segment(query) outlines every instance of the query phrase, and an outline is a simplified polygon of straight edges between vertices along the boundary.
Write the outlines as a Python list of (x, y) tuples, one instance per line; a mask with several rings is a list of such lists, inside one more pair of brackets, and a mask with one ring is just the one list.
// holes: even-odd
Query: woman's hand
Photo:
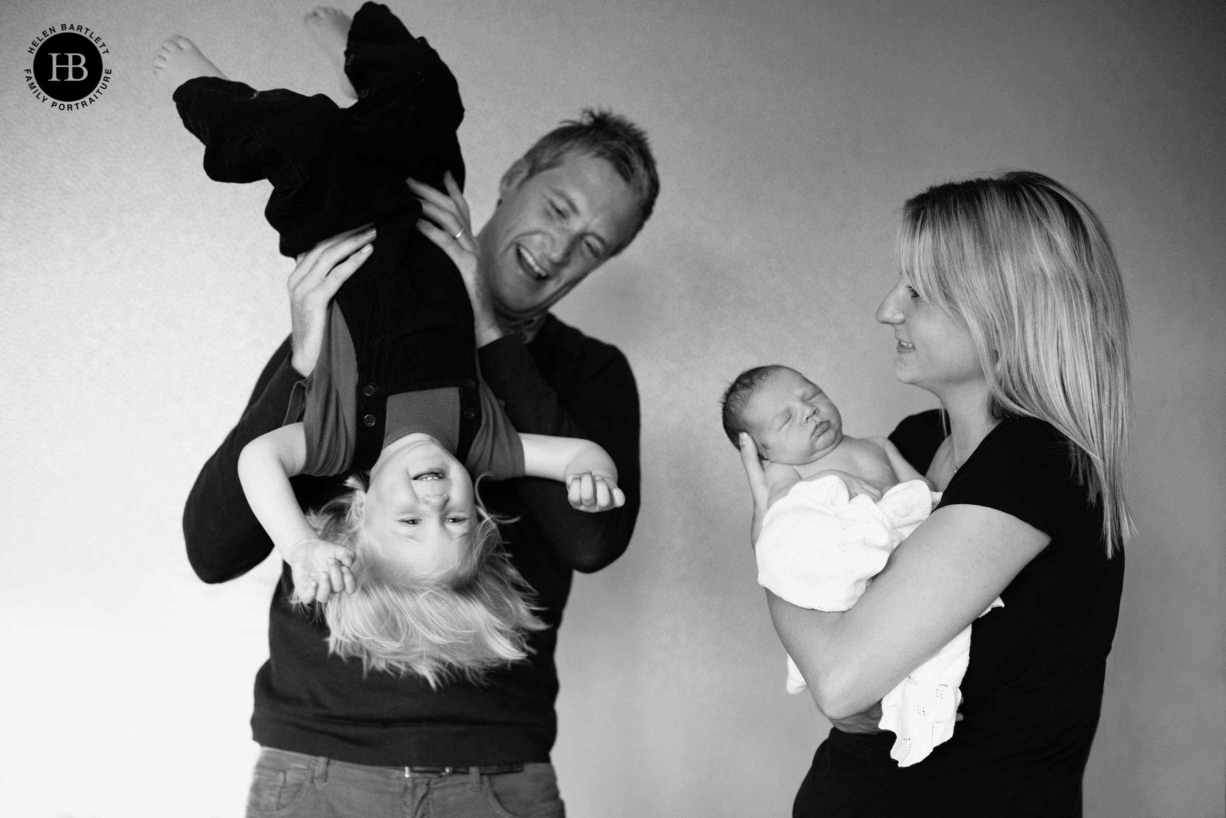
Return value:
[(832, 726), (844, 733), (857, 734), (868, 734), (884, 732), (879, 726), (882, 716), (881, 701), (877, 703), (864, 712), (841, 719), (830, 719)]
[[(882, 717), (881, 701), (865, 711), (843, 719), (829, 719), (833, 727), (845, 733), (858, 734), (868, 734), (886, 732), (878, 726)], [(961, 722), (963, 718), (962, 712), (956, 712), (955, 722)]]
[(570, 505), (577, 510), (592, 513), (602, 512), (623, 506), (625, 502), (625, 496), (621, 489), (617, 487), (616, 481), (606, 476), (586, 471), (566, 474), (565, 482)]
[(765, 471), (760, 459), (756, 445), (749, 435), (742, 432), (739, 436), (739, 449), (743, 466), (745, 470), (754, 505), (751, 529), (751, 546), (755, 545), (760, 533), (763, 518), (768, 507), (770, 490), (766, 478)]
[(445, 193), (412, 179), (405, 180), (411, 192), (421, 200), (423, 218), (418, 221), (417, 229), (447, 254), (459, 271), (467, 289), (473, 309), (478, 346), (482, 346), (504, 334), (493, 307), (493, 301), (489, 286), (480, 274), (478, 263), (478, 244), (472, 230), (469, 205), (449, 171), (444, 177)]
[(328, 305), (340, 287), (370, 256), (376, 232), (369, 224), (323, 240), (308, 252), (298, 256), (296, 266), (289, 276), (287, 287), (290, 299), (292, 330), (292, 365), (299, 374), (305, 377), (313, 371), (322, 348)]

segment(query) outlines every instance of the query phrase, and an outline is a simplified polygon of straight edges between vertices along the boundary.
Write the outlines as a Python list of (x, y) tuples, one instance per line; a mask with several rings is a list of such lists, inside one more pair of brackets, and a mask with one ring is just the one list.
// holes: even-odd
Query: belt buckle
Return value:
[(415, 773), (418, 775), (437, 775), (441, 777), (446, 777), (455, 773), (456, 768), (451, 766), (441, 767), (416, 767), (406, 766), (404, 769), (404, 778), (411, 778)]

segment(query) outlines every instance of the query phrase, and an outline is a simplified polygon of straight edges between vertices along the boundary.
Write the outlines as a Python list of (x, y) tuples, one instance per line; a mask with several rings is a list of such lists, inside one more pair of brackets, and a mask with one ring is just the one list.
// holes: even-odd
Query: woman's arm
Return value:
[(625, 505), (625, 495), (617, 486), (617, 467), (603, 447), (589, 440), (532, 434), (519, 434), (524, 451), (525, 476), (554, 480), (566, 483), (568, 499), (572, 507), (582, 511), (593, 512), (605, 511)]
[[(1051, 537), (1016, 517), (985, 506), (960, 504), (937, 509), (895, 550), (885, 568), (850, 610), (843, 612), (823, 612), (797, 607), (767, 592), (768, 604), (777, 633), (801, 672), (820, 710), (831, 720), (845, 719), (868, 709), (981, 614), (1023, 568), (1046, 547)], [(768, 486), (754, 443), (744, 434), (740, 451), (754, 503), (755, 530), (767, 508)]]
[(799, 608), (767, 592), (773, 623), (787, 651), (797, 663), (820, 710), (834, 720), (865, 711), (974, 620), (1047, 545), (1051, 537), (1010, 514), (982, 506), (956, 505), (938, 509), (894, 552), (887, 565), (852, 608), (843, 613), (825, 613)]
[(302, 472), (307, 456), (304, 426), (301, 422), (278, 428), (251, 441), (243, 448), (238, 460), (238, 474), (249, 505), (281, 556), (291, 566), (297, 597), (302, 601), (326, 602), (331, 593), (354, 590), (354, 579), (349, 570), (355, 555), (344, 547), (321, 540), (298, 505), (289, 478)]

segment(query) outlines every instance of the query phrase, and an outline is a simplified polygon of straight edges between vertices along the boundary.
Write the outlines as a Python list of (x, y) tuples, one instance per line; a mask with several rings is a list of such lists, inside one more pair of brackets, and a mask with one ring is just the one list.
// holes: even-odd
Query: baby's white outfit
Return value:
[[(833, 474), (811, 482), (801, 481), (767, 511), (755, 549), (759, 584), (784, 600), (801, 607), (826, 611), (845, 611), (858, 600), (874, 576), (883, 569), (891, 553), (930, 513), (941, 497), (920, 480), (907, 481), (890, 488), (876, 504), (866, 494), (851, 498), (844, 482)], [(969, 625), (884, 697), (879, 727), (897, 734), (890, 755), (904, 768), (920, 761), (953, 735), (956, 713), (961, 701), (960, 684), (968, 666), (971, 629)], [(807, 687), (794, 661), (788, 657), (788, 693), (799, 693)], [(984, 613), (1004, 604), (998, 597)]]

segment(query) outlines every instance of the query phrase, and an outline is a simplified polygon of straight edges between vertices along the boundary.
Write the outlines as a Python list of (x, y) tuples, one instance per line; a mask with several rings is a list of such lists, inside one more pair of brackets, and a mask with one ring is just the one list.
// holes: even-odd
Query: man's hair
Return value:
[(609, 110), (585, 108), (577, 120), (566, 120), (538, 140), (521, 158), (527, 167), (527, 177), (559, 165), (568, 153), (575, 152), (586, 154), (607, 161), (624, 181), (628, 183), (639, 199), (640, 221), (624, 244), (614, 250), (618, 252), (630, 243), (651, 215), (659, 192), (659, 180), (655, 161), (645, 132), (626, 118)]
[(416, 577), (382, 551), (363, 525), (362, 505), (368, 484), (360, 477), (350, 477), (346, 483), (350, 490), (307, 517), (321, 538), (352, 549), (357, 556), (351, 568), (356, 584), (355, 592), (333, 594), (324, 607), (330, 653), (361, 660), (364, 672), (375, 670), (421, 675), (435, 689), (459, 675), (478, 683), (488, 671), (528, 657), (527, 633), (547, 628), (533, 611), (532, 592), (503, 550), (497, 519), (476, 499), (477, 523), (455, 569), (438, 576)]
[(739, 448), (739, 434), (743, 432), (752, 434), (753, 430), (749, 426), (744, 417), (744, 413), (749, 400), (755, 391), (774, 375), (790, 368), (783, 365), (774, 364), (750, 368), (740, 373), (725, 390), (721, 399), (721, 408), (723, 428), (731, 443)]
[(1132, 525), (1123, 494), (1122, 463), (1130, 425), (1129, 322), (1123, 284), (1114, 252), (1103, 225), (1086, 202), (1063, 185), (1040, 173), (1019, 171), (932, 187), (906, 202), (899, 236), (901, 275), (929, 304), (966, 322), (989, 389), (993, 416), (1030, 416), (1050, 423), (1074, 444), (1071, 460), (1076, 476), (1104, 513), (1103, 539), (1108, 556), (1127, 539)]

